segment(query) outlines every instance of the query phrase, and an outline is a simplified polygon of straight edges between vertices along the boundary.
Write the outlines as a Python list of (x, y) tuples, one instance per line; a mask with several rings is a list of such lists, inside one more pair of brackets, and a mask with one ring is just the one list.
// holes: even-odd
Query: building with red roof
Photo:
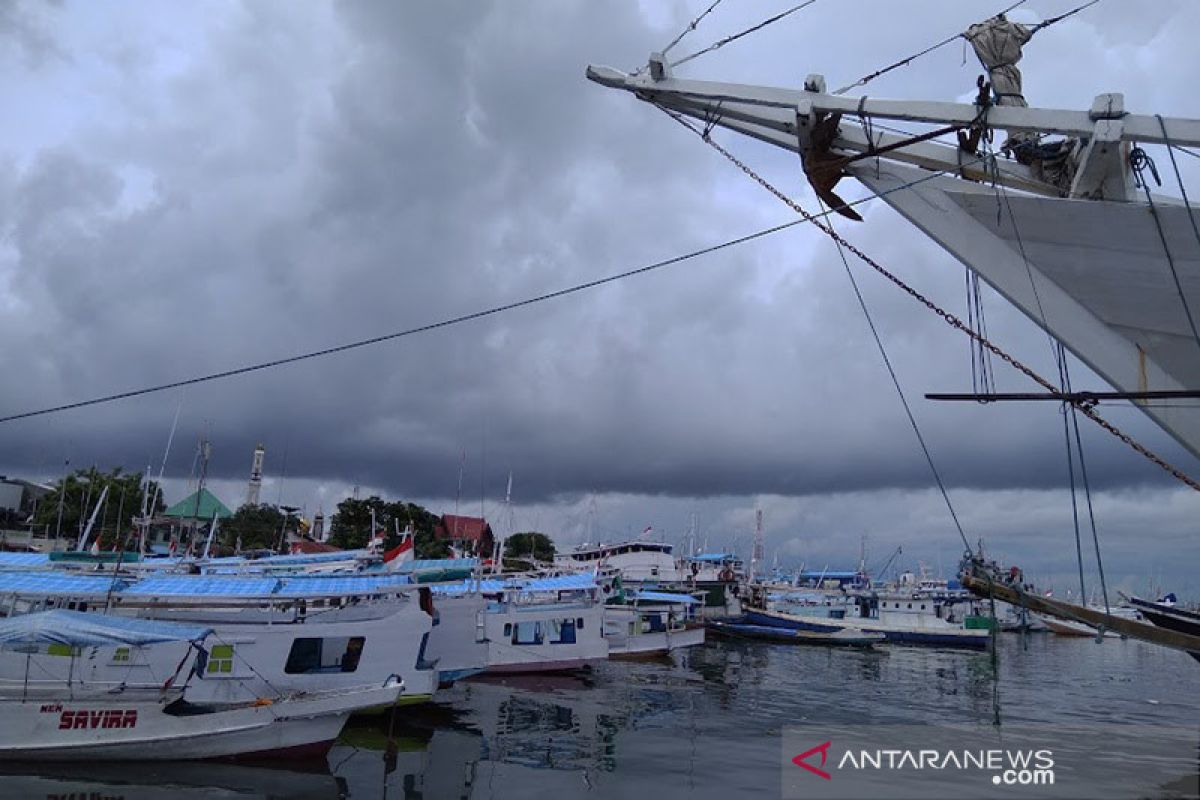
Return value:
[(485, 558), (490, 557), (494, 546), (494, 537), (490, 525), (482, 518), (444, 514), (435, 526), (435, 539), (447, 541), (460, 550)]

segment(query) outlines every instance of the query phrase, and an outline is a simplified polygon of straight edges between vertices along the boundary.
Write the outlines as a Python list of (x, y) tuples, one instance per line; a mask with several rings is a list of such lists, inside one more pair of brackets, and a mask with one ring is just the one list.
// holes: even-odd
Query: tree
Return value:
[[(113, 547), (119, 539), (124, 542), (127, 534), (132, 534), (135, 520), (141, 513), (144, 495), (148, 491), (155, 501), (149, 512), (152, 516), (164, 510), (165, 506), (156, 482), (150, 480), (148, 489), (142, 487), (142, 473), (125, 473), (121, 467), (115, 467), (108, 473), (92, 468), (78, 470), (55, 483), (51, 491), (41, 498), (33, 522), (35, 530), (44, 531), (50, 536), (56, 536), (60, 531), (63, 538), (74, 540), (80, 536), (86, 526), (105, 487), (109, 487), (104, 504), (97, 515), (92, 535), (104, 550)], [(60, 501), (61, 505), (61, 528), (59, 524)]]
[(339, 547), (347, 549), (365, 548), (371, 537), (371, 518), (373, 510), (377, 528), (385, 533), (384, 548), (391, 548), (399, 543), (398, 530), (402, 532), (411, 526), (415, 533), (415, 555), (419, 558), (440, 558), (449, 555), (448, 543), (435, 539), (435, 527), (439, 518), (421, 506), (403, 501), (389, 502), (375, 495), (365, 499), (347, 498), (338, 503), (337, 511), (330, 520), (330, 542)]
[(505, 540), (503, 558), (513, 560), (552, 562), (555, 555), (555, 546), (550, 537), (540, 532), (522, 532), (513, 534)]
[(222, 522), (219, 529), (222, 543), (229, 548), (235, 548), (240, 535), (242, 550), (272, 548), (276, 547), (285, 518), (284, 513), (275, 506), (263, 504), (254, 505), (246, 504), (238, 508), (232, 517)]

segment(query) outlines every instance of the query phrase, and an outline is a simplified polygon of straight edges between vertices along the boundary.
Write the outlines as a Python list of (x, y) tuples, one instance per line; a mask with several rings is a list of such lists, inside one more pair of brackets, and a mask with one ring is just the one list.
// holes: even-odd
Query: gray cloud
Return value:
[[(253, 2), (206, 16), (187, 9), (124, 9), (112, 21), (72, 5), (36, 20), (46, 47), (68, 56), (34, 64), (4, 51), (19, 78), (0, 81), (13, 103), (41, 92), (28, 128), (0, 135), (0, 323), (3, 412), (16, 412), (228, 368), (436, 321), (664, 259), (790, 219), (788, 210), (651, 107), (583, 80), (588, 61), (633, 65), (672, 37), (699, 9), (681, 5), (646, 18), (636, 4), (560, 3), (437, 6), (352, 2), (331, 7)], [(866, 492), (883, 525), (888, 497), (925, 497), (930, 477), (832, 247), (812, 230), (796, 230), (558, 301), (356, 352), (172, 393), (0, 427), (0, 469), (53, 476), (63, 461), (156, 465), (179, 398), (184, 407), (172, 475), (186, 474), (195, 437), (207, 430), (217, 445), (211, 471), (235, 494), (256, 441), (268, 443), (268, 471), (286, 468), (298, 500), (314, 506), (355, 484), (413, 498), (452, 498), (464, 450), (472, 484), (494, 498), (514, 470), (525, 502), (566, 509), (590, 491), (666, 504), (704, 497), (842, 498)], [(946, 481), (957, 490), (1036, 491), (1066, 485), (1061, 419), (1051, 407), (933, 405), (922, 393), (969, 389), (967, 343), (857, 263), (852, 265)], [(1199, 117), (1184, 69), (1191, 5), (1164, 3), (1136, 18), (1105, 6), (1039, 35), (1022, 64), (1034, 104), (1085, 108), (1099, 91), (1126, 90), (1131, 107)], [(793, 19), (687, 67), (696, 76), (782, 85), (822, 69), (837, 86), (973, 21), (980, 10), (942, 2), (901, 13), (818, 3)], [(865, 224), (844, 228), (854, 241), (951, 310), (963, 308), (962, 268), (885, 208), (872, 204)], [(950, 100), (970, 89), (977, 69), (954, 46), (870, 85), (870, 92)], [(1129, 486), (1170, 487), (1161, 472), (1086, 422), (1089, 476), (1118, 499)], [(1044, 334), (989, 292), (987, 307), (992, 335), (1047, 375), (1054, 369)], [(724, 137), (738, 153), (803, 202), (809, 202), (794, 156)], [(1133, 410), (1113, 408), (1110, 418), (1188, 469), (1195, 461)], [(721, 8), (679, 52), (756, 22), (761, 8)], [(997, 365), (999, 389), (1029, 389), (1028, 383)], [(0, 20), (27, 19), (29, 6), (8, 4)], [(1101, 385), (1080, 366), (1076, 386)], [(838, 35), (849, 18), (873, 20)], [(926, 522), (945, 513), (920, 505)]]

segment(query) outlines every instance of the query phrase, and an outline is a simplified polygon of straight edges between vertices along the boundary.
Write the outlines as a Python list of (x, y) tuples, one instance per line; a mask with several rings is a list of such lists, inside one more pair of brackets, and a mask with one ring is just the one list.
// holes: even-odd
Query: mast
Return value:
[(763, 515), (761, 509), (756, 509), (755, 514), (755, 531), (752, 549), (752, 553), (749, 578), (752, 583), (757, 579), (759, 567), (762, 566), (764, 545), (763, 536)]

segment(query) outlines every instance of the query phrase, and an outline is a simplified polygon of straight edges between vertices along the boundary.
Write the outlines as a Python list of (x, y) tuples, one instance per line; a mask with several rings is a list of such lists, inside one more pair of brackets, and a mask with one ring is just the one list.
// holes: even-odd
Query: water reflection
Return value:
[(168, 796), (183, 798), (296, 798), (300, 800), (343, 797), (344, 782), (319, 763), (306, 771), (276, 765), (264, 766), (218, 763), (176, 762), (150, 762), (136, 765), (98, 763), (25, 766), (7, 765), (0, 769), (0, 792), (4, 797), (41, 798), (48, 800), (138, 800)]
[[(720, 797), (779, 794), (779, 733), (789, 725), (858, 726), (868, 723), (988, 725), (997, 677), (1005, 730), (1019, 731), (1025, 723), (1091, 725), (1115, 720), (1129, 725), (1171, 724), (1195, 727), (1200, 671), (1182, 655), (1177, 663), (1118, 641), (1098, 646), (1047, 639), (1003, 642), (998, 675), (987, 654), (895, 648), (869, 652), (779, 646), (753, 642), (713, 642), (661, 662), (610, 662), (578, 675), (517, 677), (464, 682), (439, 695), (436, 702), (349, 724), (325, 763), (311, 771), (218, 764), (153, 764), (10, 770), (0, 778), (0, 796), (100, 798), (189, 797), (472, 798), (573, 796), (587, 792), (593, 797), (660, 796)], [(1175, 797), (1195, 784), (1191, 775), (1150, 794)]]

